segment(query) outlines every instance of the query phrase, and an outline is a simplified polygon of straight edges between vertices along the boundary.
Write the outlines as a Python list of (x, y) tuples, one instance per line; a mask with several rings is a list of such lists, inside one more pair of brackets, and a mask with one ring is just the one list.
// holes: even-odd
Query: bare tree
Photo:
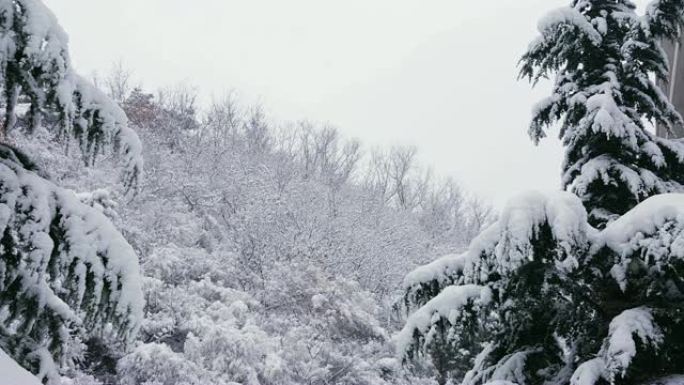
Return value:
[(315, 174), (317, 165), (317, 157), (315, 141), (315, 130), (313, 124), (308, 121), (299, 121), (296, 131), (296, 134), (298, 142), (297, 146), (299, 153), (299, 158), (304, 171), (303, 177), (307, 179), (311, 177)]
[[(134, 88), (132, 79), (133, 71), (124, 66), (124, 65), (121, 59), (113, 64), (109, 74), (105, 80), (105, 84), (108, 93), (111, 98), (120, 104), (124, 102)], [(95, 78), (98, 74), (94, 74)]]
[(198, 91), (196, 87), (184, 82), (182, 82), (173, 86), (160, 89), (157, 96), (158, 103), (165, 109), (170, 110), (182, 115), (195, 117), (197, 110), (196, 106), (198, 95)]
[(464, 233), (466, 237), (465, 241), (469, 243), (487, 227), (497, 219), (497, 215), (492, 206), (484, 201), (479, 197), (475, 196), (471, 196), (466, 205), (467, 223), (467, 227)]
[(440, 182), (431, 184), (427, 190), (421, 204), (420, 211), (418, 213), (422, 227), (431, 238), (433, 243), (436, 247), (445, 248), (439, 252), (451, 252), (466, 245), (463, 234), (467, 227), (467, 217), (465, 208), (467, 199), (458, 183), (453, 178), (447, 178)]
[(382, 148), (373, 148), (370, 153), (370, 158), (368, 161), (368, 165), (363, 180), (363, 184), (366, 190), (370, 192), (373, 197), (384, 204), (390, 200), (390, 167), (387, 153)]
[(361, 142), (357, 139), (350, 139), (345, 142), (336, 162), (337, 166), (337, 170), (336, 175), (338, 175), (337, 180), (337, 184), (345, 183), (353, 179), (354, 174), (358, 167), (360, 161), (363, 155), (361, 148)]
[(205, 116), (203, 124), (203, 134), (209, 137), (215, 145), (224, 148), (228, 146), (233, 149), (237, 144), (239, 136), (239, 132), (244, 120), (244, 114), (239, 105), (237, 96), (235, 91), (230, 91), (221, 98), (213, 100)]
[(243, 124), (243, 130), (248, 150), (253, 153), (264, 153), (271, 148), (272, 142), (271, 129), (267, 122), (265, 113), (262, 105), (258, 104), (250, 108), (246, 121)]
[(306, 121), (298, 122), (296, 133), (297, 157), (301, 162), (305, 178), (316, 177), (321, 177), (331, 186), (338, 186), (350, 180), (357, 168), (362, 156), (360, 141), (355, 139), (344, 140), (337, 129), (330, 125), (325, 125), (320, 128), (315, 127), (313, 123)]
[(401, 146), (392, 148), (389, 154), (389, 176), (391, 184), (391, 198), (394, 202), (396, 206), (405, 210), (411, 210), (416, 209), (424, 198), (431, 181), (432, 173), (430, 170), (421, 170), (418, 166), (416, 160), (417, 151), (415, 147), (409, 146)]

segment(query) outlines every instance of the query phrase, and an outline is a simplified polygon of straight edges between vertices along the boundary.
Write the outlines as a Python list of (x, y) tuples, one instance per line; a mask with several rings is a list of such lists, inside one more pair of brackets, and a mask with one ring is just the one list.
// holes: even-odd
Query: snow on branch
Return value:
[[(558, 293), (559, 316), (564, 318), (576, 311), (561, 309), (565, 301), (574, 308), (592, 309), (600, 315), (611, 309), (585, 293), (599, 274), (602, 286), (615, 287), (615, 282), (625, 293), (628, 288), (631, 298), (647, 303), (681, 299), (680, 272), (684, 264), (684, 194), (659, 195), (646, 200), (599, 232), (589, 224), (587, 214), (579, 198), (569, 193), (540, 194), (535, 192), (522, 195), (510, 201), (495, 224), (474, 240), (467, 252), (458, 256), (446, 256), (409, 274), (405, 281), (407, 301), (414, 306), (405, 327), (394, 339), (400, 354), (410, 357), (417, 352), (429, 355), (433, 336), (447, 340), (449, 352), (473, 351), (472, 341), (479, 338), (492, 347), (504, 336), (492, 334), (485, 327), (477, 332), (482, 334), (468, 340), (461, 340), (457, 333), (468, 329), (473, 317), (484, 324), (502, 319), (512, 322), (516, 307), (516, 289), (532, 272), (524, 267), (542, 267), (548, 280), (541, 283), (545, 288), (558, 285), (544, 294)], [(547, 338), (556, 339), (566, 365), (557, 375), (571, 381), (573, 385), (592, 385), (604, 380), (609, 382), (624, 375), (641, 348), (648, 348), (644, 357), (659, 349), (666, 339), (663, 332), (655, 323), (653, 314), (665, 314), (660, 310), (641, 307), (622, 311), (616, 316), (609, 315), (602, 339), (594, 339), (599, 354), (593, 359), (577, 356), (576, 341), (551, 326)], [(466, 376), (468, 383), (481, 385), (489, 380), (524, 381), (528, 369), (524, 366), (528, 356), (536, 353), (528, 349), (537, 346), (528, 341), (527, 345), (501, 351), (487, 358), (491, 350), (475, 360), (475, 366)], [(480, 313), (477, 305), (487, 304), (486, 312), (493, 315), (490, 321)], [(574, 365), (566, 364), (576, 358), (585, 362), (573, 371)], [(576, 279), (587, 271), (597, 274), (584, 280)], [(507, 290), (514, 290), (509, 294), (515, 297), (506, 299)], [(525, 314), (531, 309), (520, 309)]]
[[(404, 287), (407, 292), (415, 291), (421, 286), (427, 286), (434, 282), (440, 288), (455, 283), (485, 283), (487, 274), (477, 268), (482, 255), (488, 255), (496, 260), (495, 267), (500, 274), (512, 271), (525, 262), (534, 259), (532, 242), (541, 226), (547, 222), (562, 254), (557, 262), (557, 268), (569, 271), (578, 266), (576, 249), (584, 244), (590, 244), (594, 254), (602, 247), (607, 247), (621, 257), (621, 262), (615, 265), (613, 273), (621, 287), (625, 286), (626, 271), (633, 254), (638, 250), (649, 250), (650, 263), (671, 263), (673, 259), (684, 260), (684, 242), (677, 237), (662, 235), (667, 239), (659, 240), (658, 231), (671, 222), (678, 233), (684, 230), (684, 194), (663, 194), (649, 198), (599, 232), (588, 224), (587, 215), (578, 198), (569, 193), (561, 192), (546, 195), (534, 192), (512, 199), (501, 213), (500, 220), (474, 240), (469, 250), (461, 255), (448, 255), (416, 269), (407, 275), (404, 281)], [(671, 242), (671, 246), (667, 248), (658, 247), (665, 241)], [(654, 248), (647, 248), (650, 243), (654, 244)]]
[[(32, 367), (46, 376), (54, 376), (51, 359), (59, 362), (73, 333), (79, 330), (87, 334), (105, 330), (111, 326), (123, 341), (130, 341), (136, 334), (143, 316), (143, 301), (138, 260), (132, 248), (106, 217), (96, 209), (83, 204), (73, 192), (60, 188), (14, 161), (18, 157), (2, 156), (0, 160), (0, 250), (3, 256), (0, 261), (0, 335), (12, 348), (9, 352), (23, 367)], [(4, 153), (13, 153), (12, 149), (2, 145)]]
[(637, 353), (637, 343), (634, 338), (635, 334), (641, 342), (656, 347), (663, 342), (663, 336), (659, 329), (655, 324), (650, 309), (646, 308), (637, 308), (624, 311), (612, 320), (609, 327), (609, 334), (606, 342), (604, 354), (607, 364), (607, 368), (610, 373), (623, 374), (627, 369)]
[[(615, 221), (608, 225), (602, 233), (601, 238), (605, 243), (608, 246), (622, 254), (628, 253), (635, 250), (635, 246), (631, 241), (640, 234), (646, 235), (655, 233), (657, 229), (665, 225), (666, 221), (674, 221), (684, 226), (684, 194), (661, 194), (648, 199), (638, 205), (633, 209)], [(675, 252), (684, 253), (684, 250), (675, 250)]]
[(592, 229), (587, 222), (587, 213), (579, 200), (575, 195), (565, 192), (556, 192), (545, 194), (534, 192), (529, 192), (512, 199), (505, 208), (498, 223), (500, 238), (495, 250), (495, 256), (501, 273), (514, 270), (526, 261), (539, 257), (534, 255), (532, 242), (539, 234), (541, 226), (548, 225), (552, 236), (558, 245), (559, 256), (557, 261), (569, 269), (576, 267), (577, 263), (573, 249), (586, 243)]
[(449, 254), (438, 259), (426, 265), (417, 268), (405, 276), (404, 283), (404, 287), (407, 289), (419, 283), (428, 282), (435, 280), (444, 281), (448, 281), (447, 277), (462, 272), (465, 266), (467, 254)]
[(445, 282), (461, 282), (454, 277), (461, 275), (467, 275), (465, 282), (482, 282), (487, 277), (478, 275), (478, 261), (484, 255), (489, 255), (497, 260), (498, 274), (514, 270), (523, 263), (534, 258), (531, 241), (539, 234), (541, 226), (548, 225), (554, 239), (558, 242), (559, 248), (565, 258), (559, 261), (570, 269), (578, 263), (573, 258), (575, 248), (586, 243), (595, 231), (587, 222), (587, 213), (577, 197), (567, 192), (556, 192), (548, 193), (531, 192), (517, 196), (510, 200), (502, 212), (499, 220), (474, 240), (467, 252), (460, 255), (447, 255), (427, 265), (419, 267), (407, 275), (404, 281), (404, 288), (410, 291), (417, 286), (427, 284), (432, 281), (438, 281), (441, 285)]
[[(109, 146), (123, 157), (123, 182), (128, 189), (138, 187), (142, 172), (142, 158), (141, 143), (136, 133), (129, 128), (127, 116), (116, 103), (74, 72), (71, 66), (68, 50), (68, 37), (51, 11), (39, 0), (0, 0), (0, 74), (3, 84), (5, 107), (3, 135), (12, 129), (16, 122), (16, 108), (20, 96), (25, 96), (30, 105), (27, 115), (30, 122), (29, 131), (42, 127), (44, 119), (58, 119), (59, 134), (65, 138), (73, 136), (78, 142), (86, 164), (92, 164), (96, 156)], [(54, 126), (46, 123), (46, 127)]]
[(613, 384), (617, 378), (624, 376), (632, 361), (638, 352), (636, 336), (641, 344), (657, 348), (663, 341), (663, 336), (659, 328), (654, 322), (650, 309), (642, 307), (626, 310), (612, 320), (609, 327), (609, 332), (599, 356), (580, 365), (572, 376), (571, 385), (593, 385), (603, 379)]
[(505, 382), (517, 384), (525, 384), (526, 380), (525, 369), (529, 356), (540, 351), (538, 349), (529, 349), (517, 352), (503, 358), (496, 366), (490, 379), (490, 383), (495, 382)]
[(103, 144), (110, 144), (122, 159), (124, 166), (123, 183), (129, 188), (138, 186), (143, 169), (142, 144), (137, 134), (128, 126), (128, 120), (124, 111), (119, 105), (88, 81), (76, 74), (70, 72), (64, 79), (58, 88), (58, 104), (63, 116), (61, 130), (62, 135), (75, 137), (77, 139), (86, 164), (93, 164)]
[(680, 36), (682, 28), (684, 24), (684, 2), (677, 0), (652, 0), (647, 7), (643, 19), (643, 23), (645, 27), (653, 36), (663, 38), (668, 38)]
[(575, 8), (567, 7), (563, 7), (551, 11), (544, 16), (538, 23), (538, 31), (543, 34), (550, 30), (555, 29), (561, 26), (569, 26), (577, 29), (597, 46), (601, 44), (603, 38), (599, 31), (604, 29), (600, 27), (598, 31), (594, 24), (593, 26), (588, 18)]
[(627, 289), (629, 282), (630, 267), (635, 261), (647, 266), (651, 274), (662, 274), (670, 270), (668, 266), (682, 265), (684, 261), (684, 239), (682, 235), (684, 228), (684, 194), (664, 194), (649, 198), (621, 217), (607, 226), (601, 233), (593, 248), (596, 250), (602, 247), (608, 247), (619, 257), (611, 270), (611, 274), (623, 291)]
[(456, 322), (455, 318), (459, 310), (469, 304), (473, 304), (479, 306), (485, 306), (492, 300), (492, 293), (489, 288), (475, 285), (466, 285), (464, 286), (451, 286), (444, 289), (441, 293), (411, 315), (408, 319), (404, 327), (394, 338), (397, 347), (400, 352), (404, 352), (408, 351), (413, 343), (413, 338), (416, 333), (424, 336), (428, 336), (434, 320), (442, 318), (450, 319), (452, 325)]

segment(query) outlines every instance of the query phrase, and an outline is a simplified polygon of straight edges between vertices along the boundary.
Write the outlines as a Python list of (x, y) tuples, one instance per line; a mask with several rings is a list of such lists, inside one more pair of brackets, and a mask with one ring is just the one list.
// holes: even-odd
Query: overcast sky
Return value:
[(247, 100), (260, 99), (275, 119), (292, 121), (305, 118), (332, 123), (348, 136), (360, 138), (368, 147), (376, 145), (411, 144), (417, 146), (424, 162), (432, 165), (438, 175), (452, 175), (466, 187), (499, 205), (517, 192), (530, 189), (556, 189), (559, 185), (561, 149), (555, 136), (535, 148), (526, 134), (532, 105), (548, 91), (543, 86), (533, 91), (526, 82), (516, 80), (518, 60), (536, 34), (537, 19), (550, 9), (567, 4), (570, 0), (507, 0), (485, 1), (442, 0), (99, 0), (45, 0), (70, 36), (72, 59), (79, 73), (107, 72), (113, 62), (121, 60), (147, 88), (154, 89), (183, 81), (196, 85), (207, 98), (234, 89)]

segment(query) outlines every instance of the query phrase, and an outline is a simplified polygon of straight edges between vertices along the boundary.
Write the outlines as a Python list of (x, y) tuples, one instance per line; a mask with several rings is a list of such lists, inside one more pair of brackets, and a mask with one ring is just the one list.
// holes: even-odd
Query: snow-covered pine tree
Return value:
[(122, 155), (124, 164), (124, 184), (128, 189), (137, 188), (142, 170), (142, 148), (136, 133), (128, 127), (125, 114), (113, 101), (72, 71), (69, 60), (67, 38), (54, 16), (40, 0), (0, 0), (0, 74), (5, 106), (0, 144), (0, 349), (45, 381), (57, 381), (59, 368), (69, 364), (81, 351), (80, 340), (90, 336), (117, 336), (122, 342), (130, 341), (136, 334), (142, 318), (143, 303), (138, 260), (132, 248), (104, 215), (97, 210), (82, 203), (73, 192), (59, 188), (20, 151), (3, 143), (9, 130), (17, 123), (17, 109), (20, 98), (29, 104), (26, 116), (28, 133), (43, 127), (43, 121), (56, 124), (45, 124), (46, 128), (57, 127), (55, 134), (67, 143), (74, 137), (79, 143), (85, 163), (91, 164), (99, 153), (109, 146)]
[(534, 81), (555, 74), (556, 78), (552, 94), (536, 106), (529, 133), (536, 143), (545, 136), (547, 129), (557, 122), (561, 123), (560, 135), (566, 150), (563, 172), (563, 187), (571, 190), (583, 200), (593, 225), (600, 227), (650, 196), (662, 193), (684, 191), (684, 151), (681, 145), (656, 137), (646, 126), (645, 121), (655, 121), (667, 128), (682, 123), (682, 119), (650, 76), (668, 79), (668, 62), (659, 42), (679, 37), (684, 2), (671, 0), (662, 0), (651, 3), (645, 15), (637, 15), (634, 4), (628, 0), (574, 0), (570, 6), (553, 11), (539, 23), (541, 35), (530, 47), (522, 59), (521, 75)]
[(128, 125), (126, 116), (122, 109), (94, 86), (73, 71), (68, 54), (68, 38), (52, 12), (39, 0), (0, 0), (0, 72), (5, 109), (0, 137), (4, 138), (17, 122), (16, 111), (20, 97), (28, 101), (29, 106), (27, 114), (29, 133), (40, 127), (46, 118), (59, 124), (46, 124), (45, 128), (56, 127), (57, 133), (66, 139), (75, 138), (78, 142), (86, 165), (92, 164), (99, 153), (109, 145), (122, 156), (124, 185), (128, 188), (137, 188), (142, 170), (142, 148), (138, 136)]
[(59, 188), (41, 176), (25, 155), (7, 145), (0, 145), (0, 289), (0, 348), (9, 354), (20, 364), (43, 378), (54, 379), (60, 366), (69, 364), (69, 360), (78, 354), (80, 337), (113, 334), (128, 342), (134, 337), (141, 321), (143, 305), (140, 276), (137, 257), (132, 248), (104, 215), (97, 210), (82, 203), (73, 192)]
[(443, 385), (449, 380), (462, 380), (463, 385), (480, 385), (502, 380), (518, 384), (588, 385), (601, 384), (643, 384), (683, 372), (684, 350), (684, 197), (680, 194), (662, 195), (650, 198), (600, 231), (590, 227), (581, 201), (573, 195), (562, 192), (549, 195), (529, 194), (513, 199), (502, 213), (500, 220), (473, 241), (468, 251), (462, 255), (445, 257), (414, 271), (406, 277), (407, 302), (411, 313), (404, 328), (394, 339), (405, 360), (429, 359), (440, 372), (438, 378)]
[[(554, 334), (574, 317), (590, 325), (593, 319), (585, 319), (572, 312), (586, 311), (579, 301), (569, 307), (567, 298), (571, 289), (563, 286), (574, 284), (570, 274), (578, 264), (574, 256), (584, 254), (589, 248), (590, 230), (582, 204), (570, 193), (559, 193), (549, 196), (530, 194), (512, 200), (497, 222), (474, 240), (466, 253), (456, 256), (447, 256), (412, 272), (405, 279), (407, 305), (412, 312), (403, 330), (395, 337), (399, 350), (406, 359), (417, 359), (427, 356), (441, 373), (439, 377), (442, 384), (448, 380), (468, 378), (467, 384), (481, 384), (493, 380), (508, 380), (519, 384), (564, 383), (553, 380), (564, 368), (562, 349), (554, 343)], [(445, 354), (452, 358), (448, 366), (443, 366)], [(442, 362), (435, 362), (435, 357), (442, 358)], [(526, 368), (525, 361), (532, 363)]]
[(496, 223), (477, 238), (463, 255), (445, 257), (410, 273), (405, 279), (406, 303), (411, 314), (395, 341), (405, 360), (428, 357), (440, 372), (440, 382), (458, 378), (464, 385), (494, 383), (573, 385), (652, 383), (684, 371), (684, 195), (651, 195), (680, 189), (682, 144), (655, 138), (645, 127), (641, 119), (653, 119), (670, 126), (682, 120), (648, 77), (652, 72), (662, 77), (668, 69), (657, 39), (677, 36), (681, 27), (684, 1), (652, 1), (644, 16), (638, 16), (630, 1), (574, 1), (570, 6), (553, 12), (540, 23), (542, 37), (534, 43), (523, 60), (523, 73), (535, 79), (557, 71), (558, 75), (553, 96), (539, 107), (531, 131), (533, 139), (543, 138), (545, 126), (562, 119), (561, 136), (568, 150), (564, 183), (578, 196), (565, 192), (548, 195), (528, 194), (512, 200)]

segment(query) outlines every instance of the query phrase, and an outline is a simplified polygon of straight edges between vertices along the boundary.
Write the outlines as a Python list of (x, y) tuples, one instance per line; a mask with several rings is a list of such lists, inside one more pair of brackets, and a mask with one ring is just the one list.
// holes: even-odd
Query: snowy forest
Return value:
[(670, 80), (670, 65), (662, 44), (679, 38), (684, 26), (684, 0), (652, 0), (643, 11), (629, 0), (568, 0), (565, 7), (550, 10), (538, 24), (538, 37), (525, 48), (517, 69), (521, 80), (535, 85), (551, 78), (550, 94), (534, 107), (528, 133), (534, 144), (557, 132), (564, 148), (561, 184), (556, 192), (514, 195), (498, 210), (451, 178), (441, 176), (420, 160), (418, 149), (411, 146), (370, 147), (330, 124), (308, 121), (275, 121), (265, 107), (230, 93), (203, 104), (199, 90), (184, 83), (156, 90), (141, 87), (121, 62), (103, 77), (88, 77), (73, 70), (67, 33), (43, 0), (0, 0), (0, 63), (2, 119), (0, 139), (0, 385), (333, 385), (684, 385), (684, 141), (656, 136), (655, 125), (672, 131), (684, 121), (659, 83)]

